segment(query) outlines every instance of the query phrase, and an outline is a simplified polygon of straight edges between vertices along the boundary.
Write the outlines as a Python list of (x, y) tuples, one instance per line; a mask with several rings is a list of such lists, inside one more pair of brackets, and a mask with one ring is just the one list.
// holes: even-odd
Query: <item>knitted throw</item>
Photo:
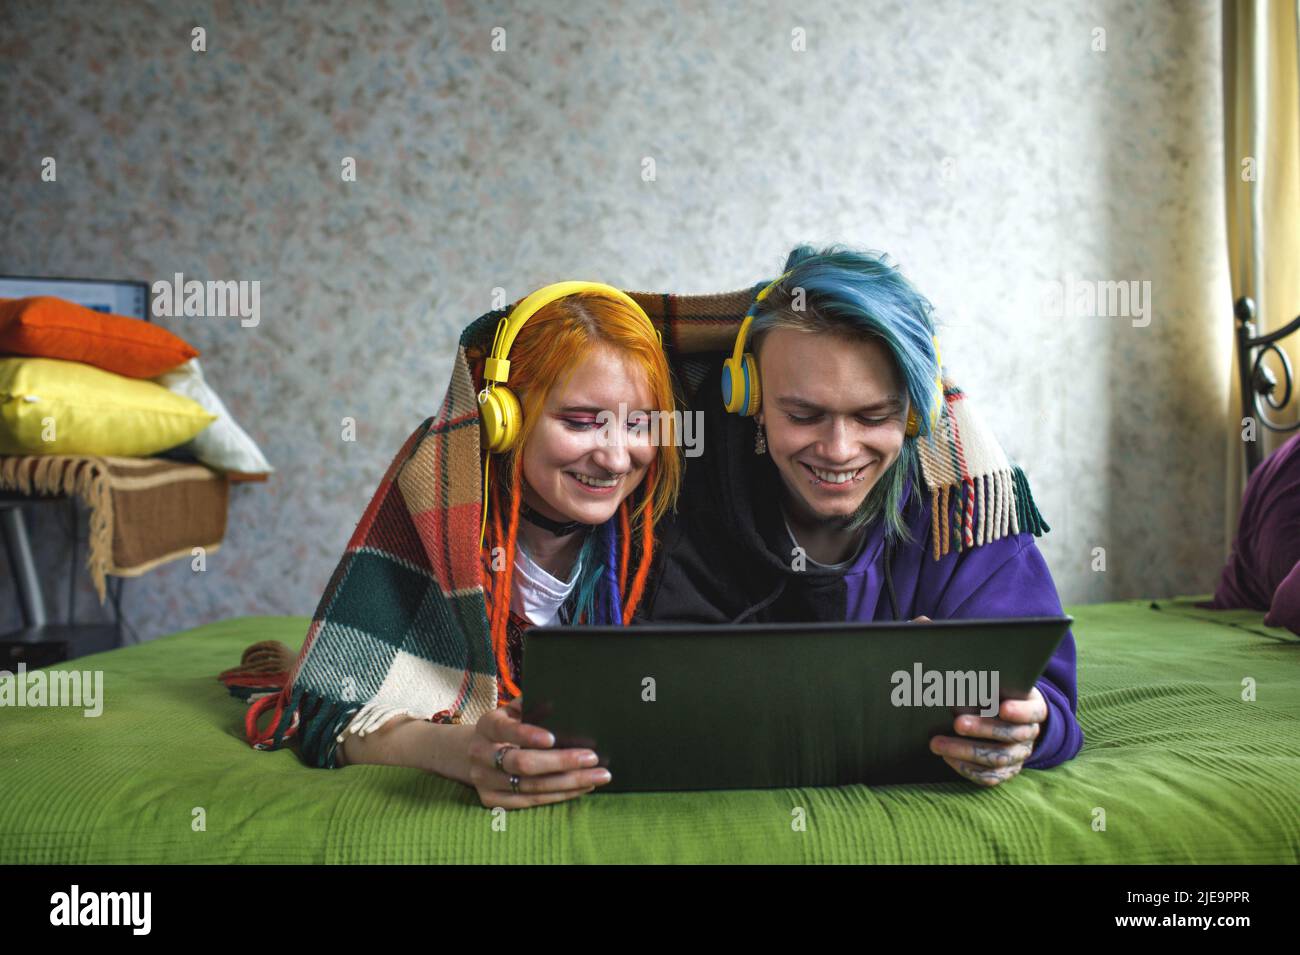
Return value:
[[(481, 474), (477, 396), (484, 357), (502, 310), (476, 319), (461, 335), (449, 385), (437, 414), (417, 426), (390, 463), (325, 589), (298, 655), (279, 642), (258, 643), (246, 650), (240, 665), (220, 674), (232, 694), (252, 701), (246, 717), (247, 740), (257, 749), (276, 749), (296, 737), (305, 762), (332, 768), (345, 731), (364, 734), (403, 714), (419, 719), (471, 723), (497, 706), (497, 667), (490, 641), (479, 550)], [(945, 378), (945, 399), (933, 434), (916, 438), (924, 482), (933, 503), (932, 552), (935, 559), (955, 548), (974, 547), (1010, 533), (1048, 531), (1035, 505), (1023, 472), (1012, 464), (959, 388)], [(678, 377), (692, 392), (708, 366), (729, 349), (754, 292), (748, 289), (709, 297), (629, 292), (662, 331), (664, 344)], [(721, 400), (711, 394), (693, 400)]]

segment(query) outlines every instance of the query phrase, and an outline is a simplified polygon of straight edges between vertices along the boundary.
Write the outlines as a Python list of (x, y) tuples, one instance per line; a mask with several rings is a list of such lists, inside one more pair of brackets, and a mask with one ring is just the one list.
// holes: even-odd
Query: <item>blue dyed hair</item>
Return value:
[(617, 546), (618, 532), (616, 515), (602, 525), (592, 528), (583, 544), (577, 561), (578, 579), (574, 589), (572, 618), (575, 622), (582, 617), (590, 625), (622, 626), (623, 597), (618, 586), (617, 559)]
[[(932, 305), (882, 253), (862, 252), (834, 245), (820, 250), (801, 244), (791, 252), (782, 271), (789, 273), (756, 309), (747, 346), (757, 360), (764, 337), (776, 326), (860, 339), (877, 339), (886, 346), (905, 385), (909, 401), (921, 420), (919, 435), (930, 435), (929, 412), (935, 401), (937, 357), (932, 337), (936, 334)], [(877, 481), (850, 523), (853, 528), (864, 526), (883, 512), (886, 516), (886, 532), (897, 539), (911, 539), (900, 512), (900, 500), (906, 476), (919, 486), (919, 463), (914, 438), (906, 438), (897, 460)], [(803, 289), (803, 310), (794, 310), (796, 289)]]

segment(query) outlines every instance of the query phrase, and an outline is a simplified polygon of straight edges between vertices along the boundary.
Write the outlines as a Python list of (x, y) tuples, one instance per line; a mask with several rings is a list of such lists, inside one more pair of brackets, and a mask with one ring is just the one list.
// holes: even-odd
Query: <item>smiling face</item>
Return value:
[(764, 336), (758, 358), (763, 407), (756, 418), (765, 428), (768, 450), (783, 480), (790, 516), (802, 523), (840, 523), (852, 517), (880, 477), (895, 463), (903, 447), (908, 399), (888, 347), (876, 338), (862, 339), (777, 326)]
[(654, 405), (644, 372), (628, 357), (604, 344), (592, 344), (570, 376), (553, 387), (523, 449), (524, 500), (535, 510), (553, 520), (600, 524), (614, 515), (622, 501), (640, 485), (658, 451), (651, 443), (643, 418)]

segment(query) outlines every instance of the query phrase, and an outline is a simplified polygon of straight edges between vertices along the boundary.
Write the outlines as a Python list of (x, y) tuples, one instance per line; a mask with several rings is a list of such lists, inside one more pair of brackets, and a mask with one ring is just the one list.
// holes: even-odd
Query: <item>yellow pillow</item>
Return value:
[(153, 382), (125, 377), (81, 362), (44, 358), (0, 357), (0, 454), (80, 454), (126, 456), (149, 456), (188, 441), (217, 418), (196, 402)]

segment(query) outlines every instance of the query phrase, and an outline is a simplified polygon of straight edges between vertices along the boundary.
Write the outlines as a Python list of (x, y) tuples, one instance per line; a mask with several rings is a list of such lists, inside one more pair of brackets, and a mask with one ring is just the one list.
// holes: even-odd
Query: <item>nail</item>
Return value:
[(607, 783), (613, 778), (608, 770), (602, 769), (592, 774), (590, 778), (599, 783)]
[(597, 754), (593, 752), (587, 752), (580, 755), (579, 760), (580, 764), (584, 766), (594, 766), (598, 764), (599, 758)]

